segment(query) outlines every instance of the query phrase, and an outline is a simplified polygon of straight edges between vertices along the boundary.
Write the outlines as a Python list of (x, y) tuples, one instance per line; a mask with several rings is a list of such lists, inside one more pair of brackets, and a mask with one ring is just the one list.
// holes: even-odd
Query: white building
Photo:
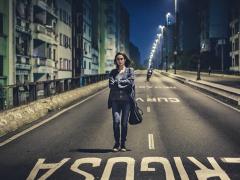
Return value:
[(58, 36), (57, 60), (56, 65), (57, 63), (57, 68), (56, 79), (71, 78), (72, 76), (72, 25), (71, 2), (68, 0), (57, 0), (58, 14), (57, 30)]

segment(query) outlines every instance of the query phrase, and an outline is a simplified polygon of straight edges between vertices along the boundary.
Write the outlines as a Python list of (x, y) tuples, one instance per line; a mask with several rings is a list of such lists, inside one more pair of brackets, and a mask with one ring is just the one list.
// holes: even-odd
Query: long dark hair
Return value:
[(128, 67), (130, 66), (131, 62), (131, 61), (125, 53), (119, 52), (115, 55), (114, 64), (115, 64), (117, 69), (119, 68), (118, 64), (117, 63), (117, 57), (118, 55), (122, 55), (124, 57), (125, 61), (125, 66)]

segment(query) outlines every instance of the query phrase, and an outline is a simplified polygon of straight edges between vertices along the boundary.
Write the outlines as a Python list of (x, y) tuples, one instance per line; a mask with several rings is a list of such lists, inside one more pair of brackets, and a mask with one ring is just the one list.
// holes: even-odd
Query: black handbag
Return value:
[(130, 114), (129, 117), (129, 124), (132, 125), (140, 124), (142, 122), (143, 118), (143, 111), (139, 108), (137, 103), (135, 99), (135, 86), (133, 86), (130, 94), (131, 104)]
[(134, 105), (132, 105), (130, 112), (129, 120), (129, 124), (132, 125), (140, 124), (142, 122), (143, 118), (143, 112), (138, 106), (136, 102), (135, 101)]

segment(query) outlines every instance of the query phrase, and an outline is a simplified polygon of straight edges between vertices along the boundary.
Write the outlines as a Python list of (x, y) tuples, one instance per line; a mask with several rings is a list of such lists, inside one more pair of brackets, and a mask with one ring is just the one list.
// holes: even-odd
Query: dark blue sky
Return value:
[(147, 58), (149, 57), (151, 48), (157, 32), (158, 25), (163, 24), (165, 19), (165, 14), (168, 12), (173, 12), (174, 10), (174, 0), (122, 0), (123, 3), (128, 10), (128, 11), (130, 15), (130, 40), (139, 48), (141, 55), (142, 61)]

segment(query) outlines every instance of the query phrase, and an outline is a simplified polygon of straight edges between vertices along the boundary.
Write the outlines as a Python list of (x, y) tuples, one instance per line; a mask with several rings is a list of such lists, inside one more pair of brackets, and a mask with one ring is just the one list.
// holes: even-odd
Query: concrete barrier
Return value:
[(5, 135), (10, 132), (14, 131), (19, 128), (25, 125), (35, 121), (42, 117), (46, 116), (49, 112), (66, 107), (75, 102), (78, 100), (91, 95), (107, 87), (108, 85), (108, 81), (106, 80), (100, 82), (83, 87), (73, 90), (56, 95), (45, 99), (38, 100), (27, 105), (25, 105), (9, 110), (3, 111), (5, 112), (0, 113), (0, 137)]

